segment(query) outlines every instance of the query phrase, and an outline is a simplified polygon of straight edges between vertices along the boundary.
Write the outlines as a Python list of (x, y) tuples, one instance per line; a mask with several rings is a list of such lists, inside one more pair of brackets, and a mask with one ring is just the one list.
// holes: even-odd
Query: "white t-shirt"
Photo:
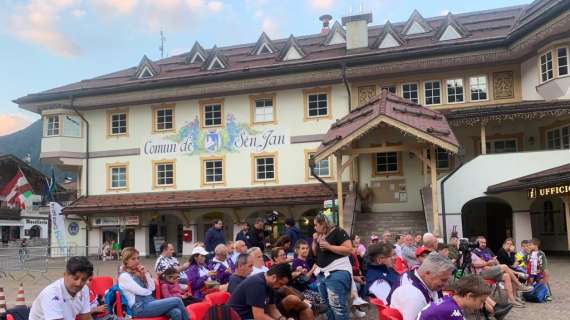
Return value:
[[(391, 307), (399, 310), (402, 314), (404, 320), (416, 320), (419, 314), (428, 303), (424, 295), (419, 289), (412, 285), (411, 280), (407, 283), (402, 285), (396, 289), (394, 291), (391, 298)], [(438, 301), (439, 297), (437, 291), (427, 290), (433, 301)], [(423, 282), (416, 271), (415, 273), (418, 278)]]
[(77, 315), (90, 313), (89, 290), (87, 286), (84, 286), (82, 290), (73, 297), (69, 293), (65, 287), (63, 277), (44, 288), (34, 301), (30, 311), (29, 320), (51, 320), (55, 319), (74, 320)]
[(382, 279), (377, 279), (369, 288), (369, 292), (373, 294), (376, 298), (382, 300), (383, 303), (387, 305), (387, 299), (391, 290), (391, 288), (390, 284), (386, 281)]
[(253, 266), (252, 271), (249, 276), (251, 276), (259, 273), (263, 273), (268, 271), (268, 268), (264, 265), (260, 268)]

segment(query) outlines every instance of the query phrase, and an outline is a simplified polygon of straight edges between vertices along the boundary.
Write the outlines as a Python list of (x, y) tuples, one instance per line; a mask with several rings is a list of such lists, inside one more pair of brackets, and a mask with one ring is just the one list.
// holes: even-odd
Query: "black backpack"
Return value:
[(233, 309), (229, 305), (223, 304), (225, 305), (214, 305), (209, 308), (204, 317), (204, 320), (241, 320), (240, 315)]

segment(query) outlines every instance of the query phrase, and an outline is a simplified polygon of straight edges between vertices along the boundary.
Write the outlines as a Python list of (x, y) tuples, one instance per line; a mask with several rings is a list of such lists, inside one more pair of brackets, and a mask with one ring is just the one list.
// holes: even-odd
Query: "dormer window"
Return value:
[(255, 46), (251, 52), (250, 51), (250, 55), (255, 55), (272, 54), (276, 52), (277, 51), (271, 39), (269, 38), (265, 32), (263, 32), (260, 36)]
[(305, 54), (293, 35), (291, 35), (288, 40), (285, 46), (282, 50), (279, 59), (283, 61), (297, 60), (300, 59), (304, 58)]
[(201, 64), (205, 62), (206, 60), (207, 55), (205, 51), (201, 45), (197, 42), (195, 42), (193, 46), (186, 59), (186, 62), (190, 64), (198, 63)]
[(139, 64), (135, 73), (133, 77), (135, 79), (145, 79), (153, 77), (156, 75), (158, 75), (160, 71), (160, 67), (152, 62), (146, 55), (144, 55)]
[(410, 27), (407, 33), (405, 34), (410, 35), (425, 33), (426, 31), (418, 22), (414, 21)]
[(462, 38), (462, 37), (459, 33), (453, 26), (449, 25), (445, 30), (442, 35), (439, 39), (439, 41), (453, 40)]
[(337, 21), (335, 21), (332, 28), (331, 28), (326, 37), (323, 43), (323, 45), (331, 45), (342, 44), (346, 43), (346, 33), (344, 29), (341, 24)]
[(208, 67), (208, 70), (213, 70), (224, 69), (225, 67), (223, 63), (216, 57), (212, 60), (212, 61)]
[(202, 63), (206, 60), (205, 59), (201, 54), (197, 52), (192, 58), (191, 57), (190, 63)]
[(432, 31), (431, 27), (421, 15), (417, 10), (414, 10), (403, 29), (402, 30), (402, 34), (407, 36), (427, 33)]
[(391, 34), (386, 34), (385, 38), (384, 38), (379, 46), (380, 49), (396, 47), (401, 46)]
[(150, 78), (154, 76), (152, 72), (150, 71), (148, 67), (144, 67), (144, 68), (140, 74), (138, 78), (141, 79)]

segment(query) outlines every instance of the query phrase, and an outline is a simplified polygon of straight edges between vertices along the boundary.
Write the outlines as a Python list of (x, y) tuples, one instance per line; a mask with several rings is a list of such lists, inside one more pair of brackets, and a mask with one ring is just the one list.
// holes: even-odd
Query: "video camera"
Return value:
[(266, 216), (265, 220), (265, 224), (268, 225), (273, 225), (278, 219), (279, 214), (277, 211), (273, 210), (268, 216)]
[(471, 252), (473, 250), (479, 247), (479, 246), (478, 242), (469, 242), (468, 239), (464, 238), (460, 238), (462, 239), (459, 239), (459, 245), (458, 250), (463, 253)]
[(471, 252), (475, 249), (479, 247), (478, 242), (469, 242), (469, 240), (465, 238), (461, 238), (459, 241), (458, 252), (459, 250), (459, 256), (456, 262), (457, 268), (455, 272), (455, 278), (458, 279), (462, 277), (466, 270), (470, 270), (472, 263), (471, 256)]

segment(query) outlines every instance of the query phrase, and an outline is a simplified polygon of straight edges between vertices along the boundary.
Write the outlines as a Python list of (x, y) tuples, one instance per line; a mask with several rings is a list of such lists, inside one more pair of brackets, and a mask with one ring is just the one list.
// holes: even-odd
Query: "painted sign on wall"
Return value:
[(225, 123), (223, 127), (209, 128), (201, 128), (198, 116), (192, 121), (187, 123), (175, 134), (162, 138), (151, 138), (146, 141), (143, 147), (143, 153), (146, 155), (154, 155), (173, 154), (178, 153), (192, 155), (230, 153), (244, 151), (250, 151), (261, 152), (266, 151), (276, 146), (284, 145), (289, 143), (289, 138), (285, 133), (270, 129), (258, 130), (251, 128), (248, 124), (237, 122), (233, 114), (228, 114)]

